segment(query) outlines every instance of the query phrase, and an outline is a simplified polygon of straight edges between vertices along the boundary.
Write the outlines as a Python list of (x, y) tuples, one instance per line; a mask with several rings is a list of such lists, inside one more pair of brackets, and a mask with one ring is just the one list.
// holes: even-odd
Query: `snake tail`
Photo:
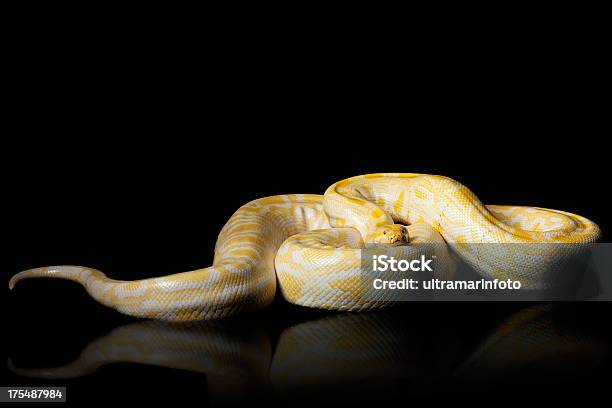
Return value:
[[(256, 302), (256, 299), (248, 299), (249, 294), (241, 294), (239, 290), (228, 289), (222, 293), (211, 290), (210, 286), (220, 274), (219, 268), (212, 267), (160, 277), (131, 281), (114, 280), (108, 277), (101, 271), (83, 266), (61, 265), (25, 270), (13, 276), (8, 284), (11, 290), (22, 280), (32, 278), (57, 278), (79, 282), (93, 299), (124, 314), (136, 317), (170, 320), (196, 320), (219, 317), (239, 312)], [(202, 316), (202, 309), (201, 305), (203, 301), (209, 304), (205, 316)]]
[(267, 197), (250, 202), (238, 209), (222, 229), (216, 244), (213, 265), (206, 268), (154, 278), (131, 281), (122, 281), (110, 279), (100, 271), (92, 268), (66, 265), (31, 269), (15, 274), (8, 284), (11, 289), (20, 281), (27, 278), (63, 278), (81, 283), (95, 300), (120, 312), (131, 316), (171, 321), (196, 321), (220, 318), (261, 309), (272, 302), (276, 293), (275, 255), (281, 244), (290, 236), (313, 229), (330, 228), (321, 206), (323, 196), (311, 195), (288, 195)]

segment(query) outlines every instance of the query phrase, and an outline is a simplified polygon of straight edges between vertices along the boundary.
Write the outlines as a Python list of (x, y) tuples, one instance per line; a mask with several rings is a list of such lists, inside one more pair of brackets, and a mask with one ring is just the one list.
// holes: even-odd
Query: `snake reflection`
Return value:
[(555, 324), (551, 305), (538, 305), (517, 312), (505, 320), (474, 349), (463, 345), (456, 329), (437, 329), (423, 334), (424, 328), (408, 324), (404, 315), (388, 310), (358, 314), (333, 314), (290, 326), (281, 333), (274, 349), (269, 335), (256, 325), (245, 326), (244, 322), (224, 321), (201, 324), (181, 324), (152, 321), (137, 322), (121, 326), (91, 342), (74, 362), (55, 368), (23, 368), (9, 361), (10, 369), (18, 375), (48, 379), (68, 379), (92, 374), (102, 365), (119, 362), (136, 363), (191, 371), (205, 374), (210, 394), (225, 395), (229, 393), (247, 395), (250, 390), (294, 390), (313, 385), (332, 385), (337, 388), (343, 384), (405, 382), (416, 388), (438, 387), (443, 381), (496, 381), (520, 373), (528, 366), (530, 374), (557, 372), (558, 367), (575, 367), (574, 361), (581, 370), (590, 370), (609, 356), (608, 344), (600, 338), (558, 328)]

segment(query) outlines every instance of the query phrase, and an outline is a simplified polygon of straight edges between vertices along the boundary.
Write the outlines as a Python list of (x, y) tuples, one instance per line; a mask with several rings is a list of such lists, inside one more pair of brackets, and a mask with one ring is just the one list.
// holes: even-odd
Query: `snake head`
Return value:
[(389, 224), (377, 228), (369, 234), (366, 240), (367, 242), (379, 244), (400, 244), (409, 242), (409, 237), (407, 229), (403, 225), (397, 224)]

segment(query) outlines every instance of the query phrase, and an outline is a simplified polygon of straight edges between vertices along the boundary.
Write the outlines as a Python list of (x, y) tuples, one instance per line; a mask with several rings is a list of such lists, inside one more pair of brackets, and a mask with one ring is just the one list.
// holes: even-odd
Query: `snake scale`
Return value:
[[(358, 283), (366, 272), (361, 263), (361, 250), (369, 246), (391, 244), (405, 256), (415, 255), (429, 244), (447, 244), (462, 260), (475, 265), (484, 278), (515, 277), (523, 281), (527, 287), (537, 285), (538, 277), (566, 255), (600, 239), (601, 232), (597, 225), (584, 217), (561, 211), (532, 207), (485, 205), (467, 187), (452, 179), (437, 175), (385, 173), (362, 175), (337, 182), (328, 188), (324, 195), (299, 194), (265, 197), (249, 202), (236, 211), (221, 230), (216, 244), (213, 265), (207, 268), (161, 277), (132, 281), (112, 280), (96, 269), (77, 266), (57, 266), (31, 269), (15, 274), (8, 284), (11, 289), (21, 279), (37, 277), (63, 278), (81, 283), (94, 299), (127, 315), (173, 321), (188, 321), (220, 318), (262, 308), (271, 303), (275, 295), (277, 280), (284, 298), (294, 304), (324, 309), (352, 311), (374, 309), (386, 305), (385, 299), (374, 299), (362, 296), (363, 286)], [(526, 272), (521, 250), (510, 257), (491, 246), (489, 250), (476, 250), (472, 244), (572, 244), (561, 247), (526, 245), (525, 251), (540, 251), (538, 261), (529, 263)]]

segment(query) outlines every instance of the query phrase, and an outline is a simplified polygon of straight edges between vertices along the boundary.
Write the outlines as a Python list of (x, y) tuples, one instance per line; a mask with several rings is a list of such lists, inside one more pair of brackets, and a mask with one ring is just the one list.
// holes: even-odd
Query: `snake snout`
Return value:
[(383, 232), (384, 240), (385, 241), (390, 244), (394, 244), (407, 243), (408, 241), (408, 237), (407, 230), (403, 226), (399, 225), (393, 225), (393, 227), (388, 230)]

